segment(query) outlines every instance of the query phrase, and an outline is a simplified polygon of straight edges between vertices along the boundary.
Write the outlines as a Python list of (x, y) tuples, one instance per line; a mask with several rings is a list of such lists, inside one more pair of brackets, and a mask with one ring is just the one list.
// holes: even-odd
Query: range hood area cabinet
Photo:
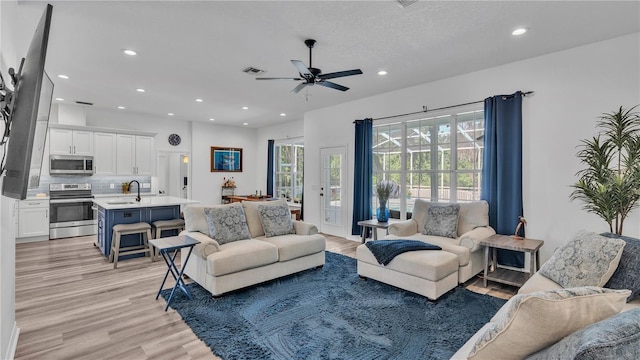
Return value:
[(93, 132), (91, 131), (90, 131), (50, 128), (50, 155), (85, 155), (90, 156), (94, 155)]
[(117, 134), (116, 138), (117, 160), (117, 175), (140, 175), (153, 176), (155, 160), (154, 155), (154, 141), (153, 137), (145, 136), (122, 134)]

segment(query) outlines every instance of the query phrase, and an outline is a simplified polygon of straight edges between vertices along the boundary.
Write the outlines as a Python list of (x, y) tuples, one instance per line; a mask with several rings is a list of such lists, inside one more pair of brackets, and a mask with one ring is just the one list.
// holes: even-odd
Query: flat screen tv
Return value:
[(17, 77), (13, 97), (13, 103), (10, 115), (10, 125), (9, 138), (6, 150), (6, 172), (2, 185), (2, 195), (17, 199), (25, 199), (28, 187), (35, 187), (39, 186), (40, 169), (42, 165), (44, 146), (48, 124), (50, 107), (53, 93), (53, 84), (45, 73), (44, 68), (53, 6), (47, 5), (36, 29), (25, 58)]

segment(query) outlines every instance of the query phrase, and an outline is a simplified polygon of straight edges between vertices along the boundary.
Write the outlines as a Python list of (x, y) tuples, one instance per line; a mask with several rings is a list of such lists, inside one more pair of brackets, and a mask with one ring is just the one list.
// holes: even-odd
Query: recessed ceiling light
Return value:
[(196, 102), (203, 102), (203, 99), (199, 98), (195, 99)]
[(133, 50), (128, 49), (124, 49), (123, 52), (125, 54), (130, 56), (134, 56), (137, 55), (137, 52)]
[(213, 118), (209, 118), (210, 121), (215, 121), (215, 119)]
[(174, 116), (174, 113), (171, 113), (171, 112), (166, 115), (170, 116)]
[(246, 106), (243, 106), (242, 108), (243, 110), (247, 110), (250, 109)]
[(522, 35), (527, 32), (527, 29), (525, 28), (516, 28), (512, 33), (512, 35), (517, 36)]
[(63, 74), (60, 74), (59, 73), (58, 78), (65, 79), (69, 79), (69, 76)]
[(143, 93), (147, 91), (146, 90), (142, 88), (137, 88), (136, 91), (139, 92)]
[(55, 98), (55, 100), (60, 101), (64, 101), (64, 99), (59, 97), (57, 98)]
[(387, 71), (383, 70), (379, 70), (377, 74), (383, 76), (383, 75), (387, 75)]
[(244, 122), (243, 125), (245, 126), (250, 125), (246, 122)]
[(286, 116), (286, 113), (280, 113), (280, 117), (281, 115), (282, 117)]
[(123, 106), (118, 106), (117, 108), (121, 110), (125, 109), (125, 107)]

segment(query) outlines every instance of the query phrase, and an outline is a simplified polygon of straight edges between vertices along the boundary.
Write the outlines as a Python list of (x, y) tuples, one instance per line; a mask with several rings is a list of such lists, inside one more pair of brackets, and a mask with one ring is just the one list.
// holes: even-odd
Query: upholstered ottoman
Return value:
[(357, 263), (357, 273), (364, 278), (370, 278), (426, 297), (430, 299), (435, 300), (450, 290), (456, 287), (458, 283), (458, 257), (452, 253), (440, 250), (426, 250), (405, 252), (397, 256), (386, 266), (379, 264), (369, 249), (363, 244), (356, 249)]

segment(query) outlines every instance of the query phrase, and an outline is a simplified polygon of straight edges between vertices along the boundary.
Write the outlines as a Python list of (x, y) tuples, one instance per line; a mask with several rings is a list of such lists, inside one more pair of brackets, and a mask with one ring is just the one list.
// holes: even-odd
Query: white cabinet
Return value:
[(117, 152), (117, 175), (153, 175), (154, 165), (153, 137), (124, 134), (117, 134), (116, 144)]
[(66, 155), (70, 154), (77, 155), (93, 155), (94, 151), (93, 146), (93, 132), (88, 131), (51, 128), (49, 132), (50, 139), (50, 154), (59, 154)]
[(116, 133), (110, 133), (94, 132), (94, 146), (95, 150), (93, 167), (95, 175), (117, 175), (117, 152)]
[(18, 238), (23, 238), (40, 236), (49, 238), (49, 200), (23, 200), (19, 202), (18, 219)]

